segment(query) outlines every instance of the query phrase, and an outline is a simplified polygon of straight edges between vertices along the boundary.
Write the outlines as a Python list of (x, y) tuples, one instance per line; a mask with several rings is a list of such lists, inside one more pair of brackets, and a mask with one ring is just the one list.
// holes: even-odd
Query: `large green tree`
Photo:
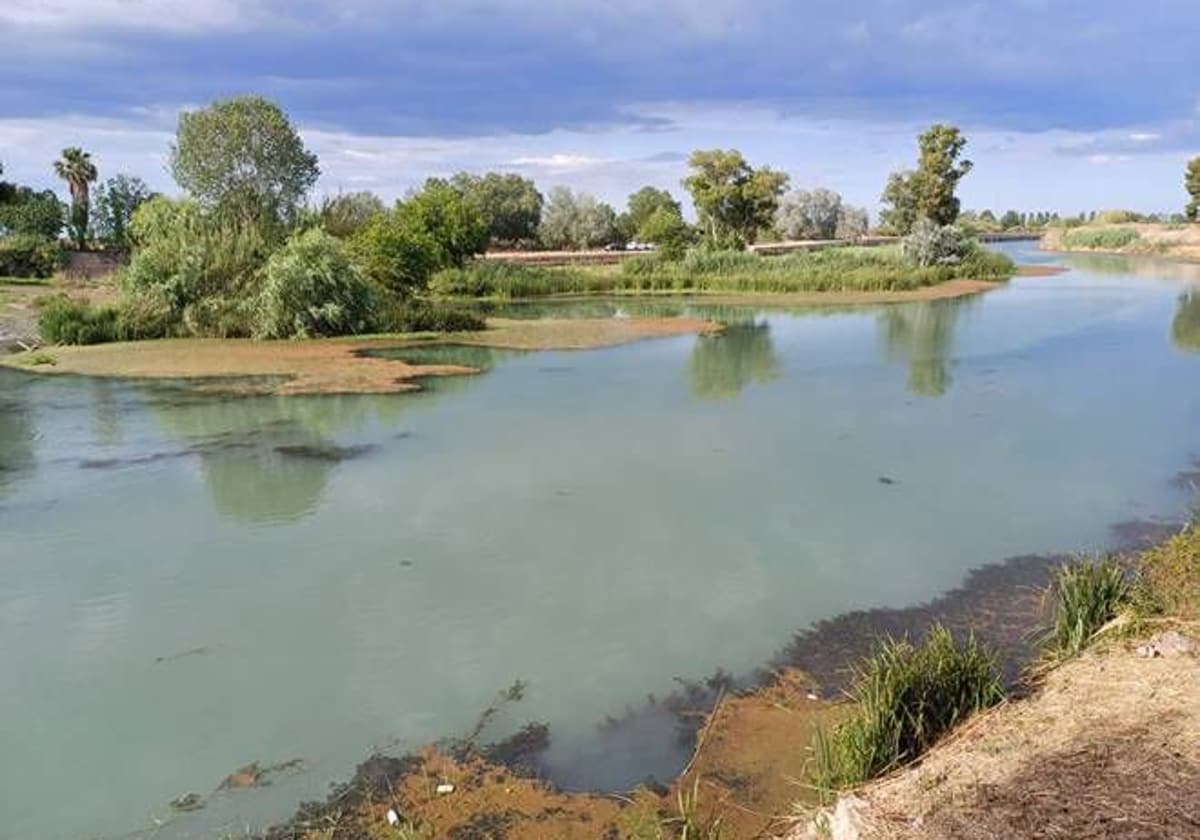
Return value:
[(957, 127), (945, 124), (935, 124), (918, 137), (919, 156), (916, 171), (894, 173), (890, 176), (881, 199), (888, 206), (880, 216), (886, 227), (899, 234), (907, 234), (919, 219), (927, 219), (939, 225), (953, 224), (960, 213), (960, 202), (956, 194), (958, 184), (973, 168), (972, 162), (961, 157), (967, 142)]
[(460, 267), (470, 258), (485, 251), (489, 240), (488, 224), (480, 210), (447, 182), (439, 179), (428, 179), (423, 189), (398, 206), (397, 212), (408, 215), (416, 226), (431, 235), (441, 251), (440, 267)]
[(306, 149), (297, 131), (279, 106), (261, 97), (247, 96), (214, 102), (206, 108), (180, 114), (176, 141), (171, 150), (170, 165), (175, 181), (205, 206), (227, 213), (242, 223), (263, 226), (286, 226), (296, 218), (307, 194), (319, 176), (318, 157)]
[(1200, 218), (1200, 155), (1188, 162), (1185, 179), (1185, 187), (1190, 197), (1186, 210), (1187, 218), (1194, 221)]
[(91, 228), (94, 236), (111, 248), (126, 249), (130, 248), (129, 227), (136, 209), (155, 195), (141, 178), (120, 174), (99, 184), (91, 210)]
[(682, 219), (682, 207), (668, 191), (651, 186), (645, 186), (629, 196), (627, 211), (619, 216), (618, 225), (625, 239), (643, 239), (641, 231), (646, 222), (660, 210)]
[(450, 178), (450, 185), (460, 192), (482, 215), (487, 225), (489, 238), (492, 243), (510, 245), (531, 241), (537, 238), (544, 200), (533, 181), (517, 174), (488, 172), (482, 176), (461, 172)]
[(86, 245), (90, 212), (90, 184), (98, 178), (98, 172), (90, 154), (78, 147), (68, 147), (62, 151), (62, 155), (54, 164), (54, 170), (58, 177), (67, 182), (71, 196), (70, 229), (77, 246), (82, 248)]
[(683, 183), (692, 196), (706, 239), (718, 247), (741, 247), (756, 240), (760, 232), (771, 227), (781, 196), (788, 184), (788, 175), (765, 167), (758, 169), (751, 167), (739, 151), (715, 149), (694, 151), (688, 161), (692, 173)]
[(570, 249), (595, 248), (616, 241), (621, 237), (616, 225), (616, 214), (611, 206), (588, 194), (576, 193), (565, 187), (559, 186), (552, 189), (542, 215), (539, 235), (543, 244), (552, 249)]
[(353, 236), (365, 226), (373, 217), (386, 212), (386, 207), (379, 197), (367, 190), (349, 193), (340, 193), (335, 196), (327, 196), (321, 202), (316, 211), (316, 217), (320, 227), (328, 233), (339, 238), (347, 239)]

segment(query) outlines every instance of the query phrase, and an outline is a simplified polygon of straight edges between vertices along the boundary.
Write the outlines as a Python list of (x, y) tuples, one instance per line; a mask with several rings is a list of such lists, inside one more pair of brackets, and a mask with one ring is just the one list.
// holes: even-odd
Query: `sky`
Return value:
[(543, 191), (561, 183), (621, 205), (636, 188), (651, 183), (682, 196), (687, 154), (696, 148), (739, 148), (752, 163), (787, 171), (795, 188), (828, 187), (875, 213), (887, 174), (915, 162), (915, 135), (932, 122), (951, 121), (964, 130), (975, 169), (961, 185), (964, 207), (1065, 212), (1119, 207), (1145, 211), (1179, 211), (1186, 201), (1182, 185), (1185, 160), (1200, 153), (1200, 11), (1195, 0), (835, 0), (280, 0), (0, 0), (0, 158), (7, 179), (64, 190), (50, 168), (60, 148), (76, 144), (92, 152), (103, 176), (137, 174), (159, 191), (177, 193), (166, 163), (179, 112), (225, 97), (254, 92), (275, 100), (287, 111), (322, 164), (318, 194), (365, 189), (396, 199), (432, 176), (460, 171), (515, 171), (532, 177)]

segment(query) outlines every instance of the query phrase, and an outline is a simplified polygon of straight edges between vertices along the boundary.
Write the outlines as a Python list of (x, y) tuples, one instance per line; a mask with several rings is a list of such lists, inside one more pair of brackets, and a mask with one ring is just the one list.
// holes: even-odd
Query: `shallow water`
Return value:
[[(422, 395), (218, 398), (176, 387), (0, 373), (0, 837), (112, 837), (166, 823), (153, 837), (208, 837), (287, 817), (301, 799), (320, 797), (375, 746), (400, 749), (467, 731), (496, 693), (518, 679), (529, 683), (524, 701), (508, 707), (488, 733), (500, 738), (530, 719), (549, 722), (553, 741), (545, 764), (560, 783), (621, 789), (652, 773), (667, 777), (687, 759), (665, 714), (638, 715), (616, 729), (598, 724), (718, 668), (744, 675), (771, 659), (798, 629), (853, 609), (915, 605), (960, 584), (969, 570), (1016, 554), (1100, 549), (1112, 543), (1115, 522), (1181, 515), (1189, 489), (1173, 480), (1200, 450), (1200, 294), (1195, 271), (1162, 263), (1067, 257), (1079, 269), (1056, 277), (1019, 279), (984, 298), (823, 313), (723, 312), (738, 322), (724, 338), (681, 337), (592, 352), (468, 353), (484, 374), (435, 380)], [(208, 795), (239, 765), (304, 759), (304, 772), (281, 772), (263, 789), (215, 793), (202, 811), (176, 817), (167, 803), (184, 792)], [(1045, 261), (1023, 244), (1006, 250)]]

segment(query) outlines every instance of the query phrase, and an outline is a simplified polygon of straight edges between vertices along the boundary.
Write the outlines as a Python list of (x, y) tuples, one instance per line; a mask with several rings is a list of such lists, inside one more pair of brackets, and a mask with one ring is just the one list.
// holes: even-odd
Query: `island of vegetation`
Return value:
[[(585, 347), (716, 328), (697, 319), (634, 319), (605, 325), (586, 320), (516, 325), (487, 317), (496, 302), (586, 296), (693, 296), (711, 302), (807, 305), (869, 303), (975, 294), (1007, 279), (1016, 269), (1006, 257), (981, 247), (959, 218), (958, 183), (972, 168), (963, 155), (967, 140), (953, 126), (935, 125), (919, 137), (918, 167), (888, 180), (881, 229), (898, 237), (887, 244), (860, 245), (869, 231), (867, 215), (827, 189), (787, 191), (789, 178), (778, 170), (751, 166), (737, 150), (696, 151), (685, 182), (698, 222), (686, 222), (681, 204), (667, 191), (648, 186), (631, 195), (626, 213), (560, 186), (544, 197), (527, 178), (500, 173), (433, 178), (390, 208), (371, 193), (340, 194), (309, 204), (320, 166), (282, 109), (259, 97), (241, 97), (182, 114), (169, 162), (182, 197), (155, 195), (136, 177), (119, 175), (92, 189), (99, 172), (87, 151), (66, 148), (54, 169), (70, 188), (71, 202), (64, 208), (54, 195), (5, 182), (0, 192), (0, 277), (6, 277), (0, 327), (24, 350), (3, 362), (39, 372), (124, 376), (268, 377), (279, 392), (404, 390), (430, 371), (372, 357), (367, 351), (384, 341), (436, 340), (534, 348)], [(598, 248), (625, 249), (618, 263), (550, 266), (483, 257), (486, 252)], [(73, 259), (91, 250), (121, 264), (114, 277), (85, 284), (62, 278), (64, 228), (69, 234)], [(820, 241), (833, 246), (774, 255), (748, 249), (763, 240)], [(315, 344), (264, 340), (332, 338)]]

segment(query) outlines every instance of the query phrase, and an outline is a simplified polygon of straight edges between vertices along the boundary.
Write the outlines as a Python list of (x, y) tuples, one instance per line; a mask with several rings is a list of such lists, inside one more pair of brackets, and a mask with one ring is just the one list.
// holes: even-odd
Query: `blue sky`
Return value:
[(64, 145), (91, 149), (103, 174), (139, 174), (158, 189), (175, 190), (164, 164), (178, 112), (223, 96), (254, 91), (277, 100), (287, 109), (322, 162), (321, 191), (368, 189), (396, 198), (429, 175), (496, 168), (531, 175), (543, 189), (563, 183), (617, 202), (646, 182), (681, 192), (684, 159), (691, 148), (738, 146), (752, 161), (788, 171), (797, 187), (828, 186), (874, 211), (886, 174), (913, 161), (915, 133), (931, 122), (949, 120), (965, 128), (976, 168), (962, 186), (966, 206), (1067, 211), (1118, 206), (1173, 211), (1183, 206), (1183, 163), (1200, 150), (1200, 12), (1194, 0), (996, 0), (986, 3), (916, 0), (606, 0), (92, 0), (2, 0), (0, 12), (0, 158), (10, 179), (56, 187), (49, 164)]

